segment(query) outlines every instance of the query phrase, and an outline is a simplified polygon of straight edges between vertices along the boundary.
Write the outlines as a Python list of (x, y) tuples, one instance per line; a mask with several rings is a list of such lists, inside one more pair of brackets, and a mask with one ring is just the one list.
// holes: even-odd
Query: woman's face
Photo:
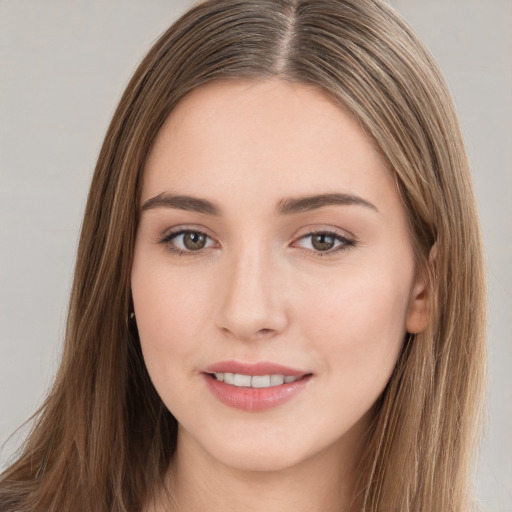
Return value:
[(425, 324), (425, 289), (415, 267), (405, 214), (393, 177), (356, 120), (315, 88), (274, 80), (260, 82), (212, 83), (195, 90), (180, 102), (161, 129), (147, 161), (142, 192), (141, 213), (132, 272), (132, 290), (136, 317), (145, 363), (158, 394), (179, 423), (178, 447), (187, 445), (223, 464), (241, 469), (281, 469), (327, 453), (342, 456), (361, 439), (369, 423), (372, 406), (390, 378), (407, 331), (418, 332)]

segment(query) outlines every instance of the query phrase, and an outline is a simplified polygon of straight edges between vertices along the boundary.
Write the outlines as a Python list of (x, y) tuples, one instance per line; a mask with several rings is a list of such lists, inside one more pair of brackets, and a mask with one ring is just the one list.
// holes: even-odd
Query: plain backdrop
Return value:
[[(184, 0), (0, 0), (0, 443), (5, 443), (0, 453), (0, 467), (4, 467), (23, 434), (8, 439), (9, 435), (36, 410), (46, 393), (58, 364), (79, 229), (89, 184), (102, 139), (121, 92), (138, 62), (163, 30), (191, 4)], [(470, 156), (486, 244), (490, 295), (488, 417), (478, 476), (478, 495), (484, 512), (512, 512), (512, 28), (512, 0), (396, 0), (391, 2), (427, 43), (446, 75), (458, 107)]]

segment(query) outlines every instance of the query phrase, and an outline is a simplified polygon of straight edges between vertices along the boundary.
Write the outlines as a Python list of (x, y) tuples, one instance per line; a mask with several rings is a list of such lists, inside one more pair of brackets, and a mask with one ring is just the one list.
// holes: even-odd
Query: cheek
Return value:
[[(380, 269), (370, 270), (366, 267), (350, 267), (339, 273), (338, 277), (327, 280), (319, 287), (308, 287), (308, 293), (304, 295), (296, 316), (302, 319), (302, 328), (305, 339), (314, 340), (317, 358), (324, 367), (325, 374), (335, 384), (334, 388), (352, 392), (343, 396), (353, 401), (354, 407), (358, 407), (357, 401), (366, 400), (370, 406), (384, 388), (395, 366), (405, 335), (405, 323), (409, 298), (410, 272), (391, 272)], [(310, 293), (312, 289), (318, 290), (314, 295)]]
[(187, 379), (193, 377), (193, 361), (204, 338), (204, 322), (209, 316), (204, 308), (211, 307), (211, 300), (204, 281), (188, 279), (187, 272), (166, 268), (162, 270), (162, 265), (144, 264), (144, 268), (139, 267), (135, 259), (132, 275), (132, 292), (136, 316), (136, 320), (144, 359), (151, 378), (157, 390), (166, 404), (170, 409), (173, 398), (167, 394), (186, 385)]

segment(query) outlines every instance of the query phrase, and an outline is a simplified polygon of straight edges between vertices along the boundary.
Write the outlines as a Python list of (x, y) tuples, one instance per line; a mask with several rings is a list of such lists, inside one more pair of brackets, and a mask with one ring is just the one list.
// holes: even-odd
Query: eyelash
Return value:
[(312, 237), (316, 235), (323, 235), (334, 239), (335, 243), (339, 241), (339, 245), (333, 249), (330, 249), (326, 251), (322, 251), (303, 248), (300, 249), (308, 255), (312, 255), (316, 257), (323, 258), (335, 255), (341, 252), (348, 250), (356, 245), (356, 240), (345, 236), (333, 231), (323, 230), (314, 230), (298, 238), (300, 240)]
[[(321, 235), (333, 238), (336, 242), (340, 242), (337, 248), (331, 249), (327, 251), (323, 251), (301, 248), (302, 252), (308, 255), (312, 255), (315, 257), (323, 258), (331, 256), (343, 251), (347, 250), (356, 245), (356, 240), (347, 237), (333, 231), (323, 230), (314, 230), (298, 238), (297, 240), (305, 239), (317, 235)], [(180, 229), (168, 233), (158, 240), (158, 243), (164, 245), (169, 252), (178, 256), (195, 257), (200, 256), (204, 249), (200, 249), (196, 251), (178, 249), (172, 245), (172, 241), (178, 236), (191, 233), (201, 235), (211, 240), (211, 237), (204, 232), (196, 229)]]

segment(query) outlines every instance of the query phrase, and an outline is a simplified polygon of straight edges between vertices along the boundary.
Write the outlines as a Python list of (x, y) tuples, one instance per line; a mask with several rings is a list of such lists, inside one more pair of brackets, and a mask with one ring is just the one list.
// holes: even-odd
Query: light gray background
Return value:
[[(99, 148), (113, 110), (135, 66), (163, 30), (190, 4), (184, 0), (0, 0), (0, 443), (35, 410), (43, 398), (56, 370), (64, 326), (77, 239), (88, 187)], [(490, 294), (490, 371), (488, 417), (478, 479), (478, 493), (483, 509), (489, 512), (512, 512), (512, 127), (512, 0), (395, 0), (391, 3), (401, 12), (427, 43), (447, 76), (460, 113), (472, 164), (486, 243)], [(17, 434), (0, 452), (0, 466), (4, 466), (22, 436)]]

